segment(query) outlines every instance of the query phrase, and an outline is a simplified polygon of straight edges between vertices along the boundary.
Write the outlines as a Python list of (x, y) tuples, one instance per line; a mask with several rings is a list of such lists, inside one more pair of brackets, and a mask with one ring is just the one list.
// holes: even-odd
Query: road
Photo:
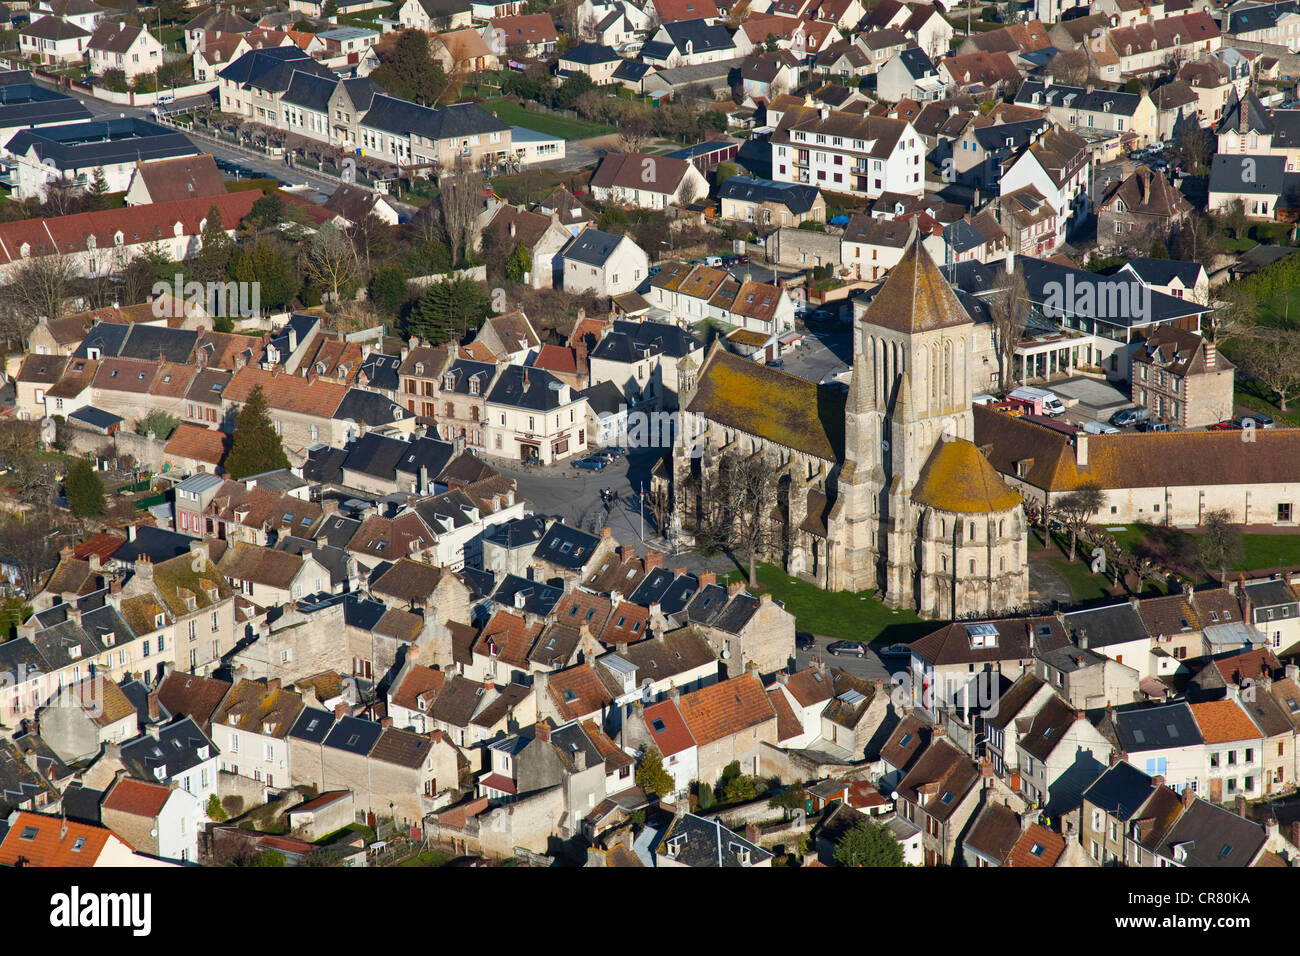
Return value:
[[(309, 185), (326, 198), (334, 192), (340, 181), (302, 167), (288, 167), (282, 158), (267, 156), (261, 152), (234, 146), (188, 130), (180, 130), (200, 149), (211, 153), (216, 159), (250, 168), (256, 172), (290, 185)], [(75, 88), (62, 90), (79, 99), (95, 119), (104, 120), (125, 117), (131, 117), (154, 121), (150, 108), (106, 103)], [(167, 105), (166, 110), (171, 113), (210, 103), (209, 97), (201, 96), (178, 101)]]
[(813, 657), (819, 658), (829, 666), (838, 668), (853, 676), (863, 680), (889, 683), (894, 675), (905, 674), (910, 670), (909, 657), (897, 656), (881, 657), (875, 648), (868, 646), (864, 657), (849, 655), (833, 655), (826, 648), (837, 639), (814, 635), (814, 648), (796, 650), (796, 669), (801, 670), (811, 666)]

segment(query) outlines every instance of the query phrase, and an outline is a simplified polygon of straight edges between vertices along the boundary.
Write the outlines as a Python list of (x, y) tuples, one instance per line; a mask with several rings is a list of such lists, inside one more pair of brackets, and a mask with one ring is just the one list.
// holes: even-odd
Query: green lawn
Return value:
[(436, 850), (427, 850), (400, 863), (400, 867), (441, 867), (454, 858), (450, 855)]
[[(939, 624), (924, 621), (910, 610), (893, 611), (878, 600), (873, 590), (854, 593), (845, 591), (827, 592), (803, 580), (792, 577), (779, 567), (765, 563), (759, 566), (758, 575), (761, 589), (770, 593), (795, 616), (797, 629), (819, 635), (868, 643), (880, 640), (887, 643), (913, 640), (935, 629)], [(734, 570), (726, 578), (726, 582), (747, 580), (747, 574)]]
[[(1300, 565), (1300, 533), (1282, 534), (1247, 534), (1243, 535), (1243, 558), (1228, 569), (1232, 571), (1264, 570), (1281, 566)], [(1175, 528), (1128, 525), (1120, 532), (1110, 532), (1122, 546), (1130, 550), (1150, 538), (1150, 548), (1189, 554), (1197, 563), (1202, 535)]]
[(1261, 324), (1295, 326), (1300, 320), (1300, 288), (1294, 288), (1285, 293), (1265, 302), (1260, 303), (1258, 317)]
[(509, 125), (523, 127), (547, 135), (561, 137), (567, 140), (578, 140), (615, 132), (615, 128), (547, 113), (534, 112), (503, 98), (484, 101), (479, 105), (493, 113), (503, 122)]

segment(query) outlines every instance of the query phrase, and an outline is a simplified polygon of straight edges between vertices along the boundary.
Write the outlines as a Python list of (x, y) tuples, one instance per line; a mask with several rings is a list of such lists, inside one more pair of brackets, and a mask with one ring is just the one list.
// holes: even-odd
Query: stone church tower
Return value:
[(1019, 495), (1010, 489), (974, 445), (971, 405), (974, 322), (916, 237), (871, 303), (859, 311), (854, 324), (854, 374), (846, 409), (845, 465), (840, 488), (841, 502), (857, 521), (844, 521), (844, 557), (851, 564), (874, 563), (874, 578), (889, 606), (914, 608), (929, 617), (950, 617), (967, 613), (993, 613), (1023, 604), (1029, 591), (1025, 561), (1026, 528)]
[(789, 571), (830, 589), (877, 590), (890, 606), (912, 608), (930, 619), (993, 614), (1021, 607), (1027, 599), (1026, 529), (1021, 500), (974, 445), (972, 412), (974, 323), (916, 236), (871, 303), (858, 309), (853, 330), (853, 375), (848, 395), (728, 352), (715, 342), (699, 371), (682, 369), (680, 397), (684, 413), (673, 455), (671, 486), (675, 513), (696, 522), (709, 502), (726, 493), (721, 463), (729, 456), (761, 456), (780, 480), (777, 505), (763, 520), (780, 526), (782, 543), (769, 554)]

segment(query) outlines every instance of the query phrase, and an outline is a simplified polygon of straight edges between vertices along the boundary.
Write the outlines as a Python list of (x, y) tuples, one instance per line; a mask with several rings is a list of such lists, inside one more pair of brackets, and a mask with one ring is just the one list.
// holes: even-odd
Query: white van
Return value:
[(1028, 402), (1034, 405), (1035, 412), (1054, 417), (1063, 415), (1065, 411), (1065, 406), (1055, 394), (1048, 390), (1025, 386), (1021, 386), (1011, 391), (1007, 397)]
[(1095, 421), (1089, 421), (1084, 423), (1082, 427), (1084, 431), (1090, 434), (1116, 434), (1120, 433), (1120, 429), (1110, 425)]

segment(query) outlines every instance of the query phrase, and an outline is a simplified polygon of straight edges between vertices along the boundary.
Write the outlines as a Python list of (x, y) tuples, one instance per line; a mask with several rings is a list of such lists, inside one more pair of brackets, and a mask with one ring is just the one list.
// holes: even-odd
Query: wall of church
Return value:
[(985, 515), (962, 514), (928, 509), (919, 522), (919, 585), (918, 604), (923, 615), (938, 618), (957, 618), (968, 615), (999, 614), (1022, 608), (1028, 600), (1026, 527), (1023, 510), (1018, 507)]

